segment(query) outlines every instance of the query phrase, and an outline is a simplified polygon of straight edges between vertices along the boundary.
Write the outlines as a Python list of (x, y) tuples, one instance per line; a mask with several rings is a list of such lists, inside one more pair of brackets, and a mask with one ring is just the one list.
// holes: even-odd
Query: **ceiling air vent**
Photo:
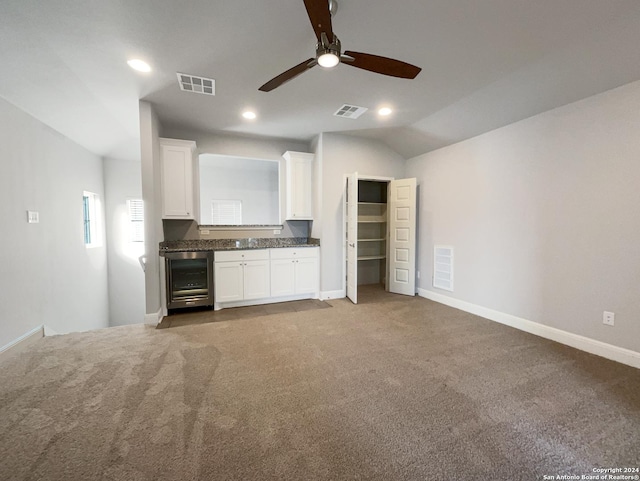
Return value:
[(177, 73), (179, 84), (182, 91), (197, 93), (208, 95), (215, 95), (215, 81), (216, 80), (182, 73)]
[(344, 104), (340, 109), (333, 114), (338, 117), (353, 119), (357, 119), (359, 117), (368, 110), (367, 108)]

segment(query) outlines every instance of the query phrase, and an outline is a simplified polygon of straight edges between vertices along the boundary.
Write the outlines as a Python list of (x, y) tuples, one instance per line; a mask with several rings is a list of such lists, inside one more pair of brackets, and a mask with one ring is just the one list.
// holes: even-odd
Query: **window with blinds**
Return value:
[(84, 191), (82, 200), (83, 216), (83, 231), (84, 243), (86, 247), (95, 247), (101, 245), (101, 234), (100, 215), (101, 211), (98, 197), (95, 193)]
[(242, 225), (242, 204), (241, 200), (212, 200), (212, 225)]
[(129, 224), (129, 242), (136, 243), (144, 242), (144, 205), (142, 199), (127, 199), (127, 205)]

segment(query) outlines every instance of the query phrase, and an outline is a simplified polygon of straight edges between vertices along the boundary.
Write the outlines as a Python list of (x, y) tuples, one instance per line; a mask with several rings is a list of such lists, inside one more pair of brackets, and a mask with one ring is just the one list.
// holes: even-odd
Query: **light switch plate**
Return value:
[(27, 211), (28, 224), (29, 223), (39, 223), (39, 212), (35, 211)]

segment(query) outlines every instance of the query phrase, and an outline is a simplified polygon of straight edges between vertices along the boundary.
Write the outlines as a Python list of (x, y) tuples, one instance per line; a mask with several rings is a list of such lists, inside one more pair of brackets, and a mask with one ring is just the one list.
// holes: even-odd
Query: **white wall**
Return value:
[(279, 173), (279, 162), (204, 154), (199, 156), (200, 212), (200, 225), (209, 225), (213, 224), (212, 215), (212, 200), (240, 200), (242, 204), (242, 224), (256, 225), (261, 224), (280, 224)]
[[(419, 197), (419, 287), (471, 303), (624, 348), (640, 351), (640, 214), (640, 82), (635, 82), (407, 161), (407, 177), (418, 177)], [(453, 245), (455, 249), (455, 291), (451, 293), (431, 287), (433, 244)], [(603, 326), (602, 319), (603, 310), (616, 312), (615, 327)]]
[(322, 141), (324, 134), (320, 133), (312, 142), (310, 151), (314, 153), (313, 174), (313, 220), (311, 224), (311, 228), (310, 237), (318, 239), (321, 237), (322, 227), (322, 210), (323, 200), (322, 185), (323, 174), (322, 167), (323, 163), (322, 160), (323, 156)]
[(198, 154), (206, 153), (242, 157), (272, 160), (280, 160), (286, 151), (310, 152), (310, 143), (302, 141), (240, 135), (205, 132), (185, 129), (169, 128), (163, 130), (163, 137), (179, 139), (192, 140), (196, 142)]
[(312, 236), (321, 238), (321, 277), (320, 290), (325, 293), (343, 290), (344, 237), (343, 228), (343, 208), (345, 184), (344, 175), (356, 172), (360, 175), (384, 177), (402, 178), (404, 173), (404, 160), (380, 141), (332, 133), (323, 133), (319, 140), (319, 147), (316, 147), (316, 161), (321, 163), (315, 167), (313, 171), (322, 173), (321, 179), (315, 179), (316, 185), (322, 191), (321, 220), (321, 228), (312, 225)]
[[(106, 246), (86, 248), (83, 241), (83, 220), (82, 195), (85, 190), (96, 193), (103, 202), (104, 198), (102, 160), (2, 99), (0, 99), (0, 143), (2, 147), (0, 185), (0, 220), (2, 224), (0, 240), (0, 347), (4, 346), (43, 323), (57, 333), (64, 333), (106, 327), (108, 323), (108, 311)], [(40, 224), (27, 224), (27, 210), (39, 211)]]
[(161, 309), (161, 298), (159, 242), (163, 241), (162, 212), (160, 189), (160, 147), (159, 140), (161, 133), (161, 126), (151, 104), (140, 100), (139, 105), (140, 109), (141, 167), (142, 193), (144, 202), (145, 220), (145, 252), (146, 260), (145, 283), (145, 302), (146, 322), (152, 323), (158, 320), (156, 317)]
[[(163, 130), (163, 137), (188, 140), (192, 140), (196, 142), (198, 154), (212, 154), (271, 160), (280, 161), (281, 183), (284, 178), (284, 162), (282, 155), (287, 151), (311, 152), (309, 142), (273, 138), (205, 132), (187, 129), (167, 128)], [(245, 231), (213, 231), (208, 235), (199, 235), (194, 223), (186, 223), (182, 221), (169, 221), (170, 225), (165, 220), (165, 231), (167, 239), (176, 239), (176, 234), (185, 233), (179, 238), (229, 238), (252, 237), (307, 237), (309, 234), (308, 221), (284, 221), (281, 234), (275, 235), (270, 231), (249, 232)], [(283, 196), (281, 198), (281, 211), (284, 212)]]
[(145, 247), (143, 243), (130, 243), (129, 219), (127, 199), (142, 199), (141, 166), (140, 162), (106, 158), (104, 164), (107, 236), (109, 295), (109, 325), (114, 326), (139, 323), (144, 322), (145, 308), (144, 274), (137, 258), (144, 254)]

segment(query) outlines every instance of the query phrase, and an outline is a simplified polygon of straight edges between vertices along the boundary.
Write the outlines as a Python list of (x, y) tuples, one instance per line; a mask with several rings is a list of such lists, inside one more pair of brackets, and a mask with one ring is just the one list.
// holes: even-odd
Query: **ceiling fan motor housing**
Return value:
[(318, 42), (316, 48), (316, 59), (320, 58), (320, 56), (327, 54), (335, 55), (339, 59), (341, 55), (341, 44), (337, 36), (333, 35), (333, 42), (329, 42), (327, 35), (323, 32), (321, 37), (321, 42)]

